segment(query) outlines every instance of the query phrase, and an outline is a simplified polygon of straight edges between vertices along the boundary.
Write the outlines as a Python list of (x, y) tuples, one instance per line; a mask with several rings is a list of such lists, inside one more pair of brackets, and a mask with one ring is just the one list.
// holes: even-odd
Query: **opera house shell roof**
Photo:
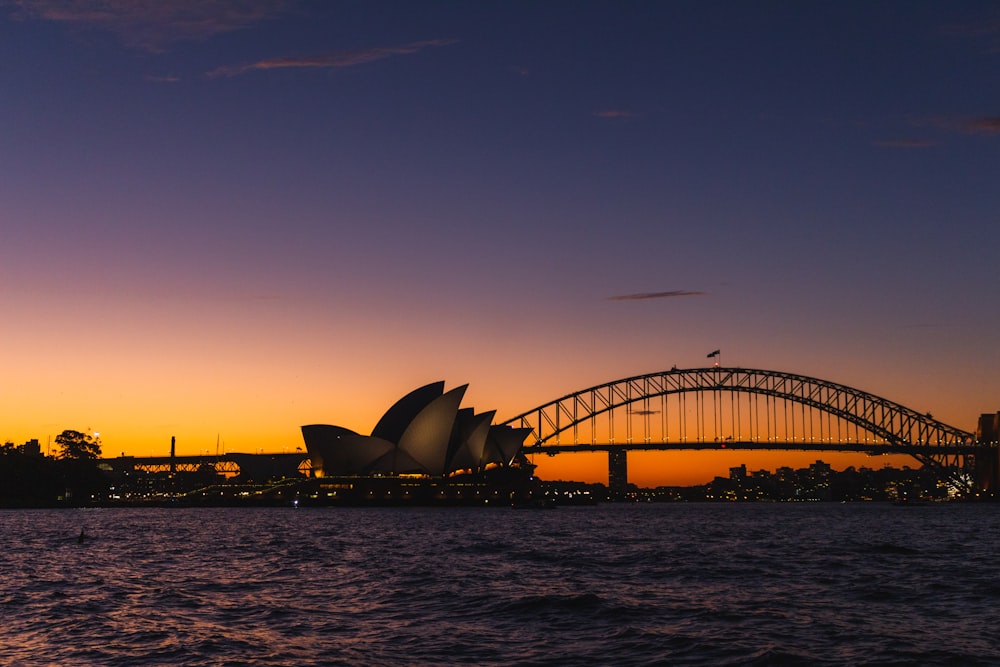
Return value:
[(531, 430), (491, 424), (495, 411), (477, 413), (471, 408), (459, 408), (468, 384), (444, 392), (444, 381), (439, 381), (418, 388), (401, 398), (381, 417), (370, 435), (363, 435), (339, 426), (320, 424), (302, 426), (303, 436), (315, 475), (320, 477), (377, 474), (418, 474), (442, 476), (462, 471), (477, 472), (496, 466), (509, 467), (518, 459), (522, 445)]

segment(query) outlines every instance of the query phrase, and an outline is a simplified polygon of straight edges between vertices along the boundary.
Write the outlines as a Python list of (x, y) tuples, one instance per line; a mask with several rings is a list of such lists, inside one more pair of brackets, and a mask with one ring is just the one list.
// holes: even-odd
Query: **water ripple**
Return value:
[(900, 509), (885, 505), (612, 505), (534, 513), (495, 509), (219, 509), (0, 511), (0, 526), (8, 547), (0, 566), (0, 614), (4, 624), (4, 663), (20, 665), (367, 665), (371, 664), (580, 665), (998, 665), (1000, 653), (992, 639), (1000, 588), (995, 562), (1000, 532), (1000, 513), (991, 505), (949, 505)]

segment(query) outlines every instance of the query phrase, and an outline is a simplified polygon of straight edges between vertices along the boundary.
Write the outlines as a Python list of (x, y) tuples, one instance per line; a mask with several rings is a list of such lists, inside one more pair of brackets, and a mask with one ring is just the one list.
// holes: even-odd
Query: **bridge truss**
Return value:
[(126, 471), (138, 471), (150, 474), (163, 473), (193, 473), (202, 472), (229, 477), (255, 474), (259, 477), (289, 475), (295, 473), (306, 477), (311, 471), (311, 463), (307, 455), (301, 453), (291, 454), (263, 454), (228, 453), (219, 455), (178, 456), (125, 457), (103, 460), (109, 470)]
[(676, 369), (613, 381), (569, 394), (506, 421), (509, 426), (531, 428), (533, 440), (524, 447), (525, 454), (577, 451), (604, 451), (696, 449), (750, 449), (852, 451), (873, 454), (907, 454), (935, 470), (964, 494), (972, 490), (976, 455), (996, 455), (997, 443), (977, 443), (974, 435), (889, 400), (841, 384), (790, 373), (751, 369), (711, 367), (694, 369)]

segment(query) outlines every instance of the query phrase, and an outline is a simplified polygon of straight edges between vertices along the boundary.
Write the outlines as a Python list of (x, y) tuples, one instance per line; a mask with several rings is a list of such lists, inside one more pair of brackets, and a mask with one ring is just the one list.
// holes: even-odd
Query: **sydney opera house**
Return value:
[(521, 453), (521, 446), (531, 430), (491, 424), (496, 411), (476, 413), (474, 409), (459, 407), (468, 384), (445, 392), (444, 381), (439, 381), (420, 387), (401, 398), (383, 415), (368, 436), (340, 426), (316, 424), (302, 426), (302, 433), (312, 466), (318, 495), (340, 500), (401, 501), (439, 500), (443, 501), (506, 500), (525, 495), (533, 468)]

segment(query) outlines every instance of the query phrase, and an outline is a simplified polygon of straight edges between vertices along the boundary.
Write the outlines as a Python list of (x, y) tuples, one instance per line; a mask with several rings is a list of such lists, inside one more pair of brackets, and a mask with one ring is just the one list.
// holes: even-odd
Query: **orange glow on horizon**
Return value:
[[(730, 468), (746, 465), (748, 471), (766, 470), (773, 473), (780, 467), (805, 468), (820, 459), (840, 472), (848, 467), (879, 469), (888, 466), (898, 468), (918, 468), (921, 464), (911, 457), (904, 455), (873, 456), (832, 452), (770, 451), (718, 451), (628, 452), (628, 481), (641, 487), (674, 486), (691, 486), (709, 483), (715, 476), (728, 477)], [(572, 481), (608, 484), (608, 467), (607, 454), (603, 452), (581, 453), (559, 453), (553, 457), (545, 455), (533, 455), (530, 459), (536, 466), (536, 476), (547, 481)]]
[[(19, 381), (0, 386), (0, 399), (7, 408), (0, 438), (19, 444), (37, 438), (42, 447), (64, 429), (100, 432), (104, 455), (163, 456), (169, 454), (171, 436), (176, 437), (179, 456), (227, 452), (293, 452), (304, 446), (299, 427), (311, 423), (337, 424), (367, 435), (387, 408), (412, 388), (443, 378), (447, 388), (470, 383), (463, 406), (497, 410), (496, 423), (581, 388), (652, 371), (641, 349), (631, 357), (601, 355), (592, 345), (552, 347), (547, 329), (509, 341), (477, 329), (454, 341), (436, 331), (420, 331), (420, 354), (397, 340), (362, 335), (353, 325), (331, 343), (331, 324), (308, 321), (291, 328), (279, 307), (264, 301), (264, 312), (243, 311), (238, 303), (213, 312), (203, 306), (193, 309), (180, 327), (154, 307), (139, 308), (131, 319), (116, 311), (94, 311), (102, 320), (91, 329), (69, 332), (53, 329), (36, 303), (37, 318), (7, 333), (11, 349), (18, 351), (5, 370)], [(751, 469), (804, 466), (820, 458), (840, 469), (848, 465), (882, 467), (881, 459), (821, 452), (697, 452), (629, 453), (629, 480), (641, 486), (702, 484), (744, 462)], [(874, 374), (874, 383), (849, 377), (853, 369), (829, 362), (804, 369), (804, 374), (840, 381), (919, 409), (931, 408), (940, 420), (970, 431), (979, 412), (989, 411), (990, 404), (978, 395), (982, 409), (971, 399), (974, 383), (965, 394), (884, 374)], [(607, 454), (567, 454), (533, 457), (542, 479), (607, 482)], [(56, 300), (50, 309), (81, 316), (80, 307)], [(787, 367), (785, 363), (760, 363), (754, 367)], [(917, 465), (905, 456), (899, 465)]]

